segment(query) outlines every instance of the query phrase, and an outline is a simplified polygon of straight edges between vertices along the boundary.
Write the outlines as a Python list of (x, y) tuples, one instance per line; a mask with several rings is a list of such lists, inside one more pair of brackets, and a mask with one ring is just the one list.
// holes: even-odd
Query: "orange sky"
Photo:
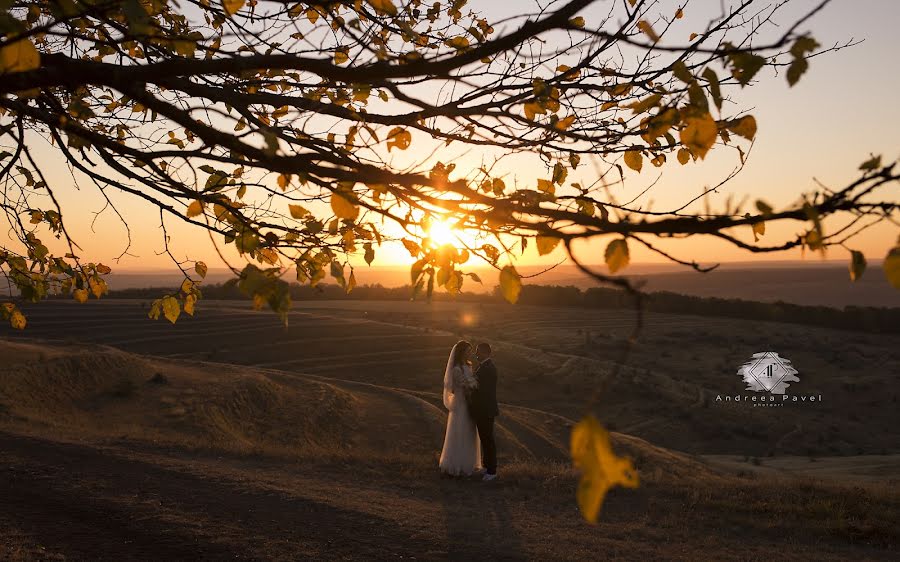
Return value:
[[(878, 9), (860, 10), (858, 2), (835, 2), (805, 26), (825, 46), (852, 38), (866, 39), (861, 45), (813, 59), (809, 71), (795, 88), (789, 88), (784, 78), (766, 69), (755, 86), (733, 94), (742, 108), (751, 108), (760, 128), (745, 171), (709, 200), (713, 208), (721, 207), (728, 195), (765, 199), (777, 209), (794, 201), (801, 192), (814, 188), (813, 177), (832, 187), (839, 187), (857, 177), (857, 167), (870, 153), (883, 154), (886, 162), (900, 157), (900, 108), (895, 99), (900, 87), (900, 76), (884, 63), (900, 52), (900, 36), (893, 27), (900, 18), (900, 2), (880, 3)], [(127, 238), (124, 226), (107, 210), (91, 229), (94, 213), (104, 206), (95, 188), (84, 181), (82, 191), (57, 189), (69, 228), (82, 250), (81, 257), (110, 264), (117, 272), (173, 267), (169, 258), (159, 253), (163, 250), (158, 211), (131, 197), (116, 195), (114, 199), (131, 227), (132, 246), (128, 254), (116, 263), (115, 258), (124, 250)], [(639, 193), (662, 172), (662, 178), (644, 200), (653, 199), (656, 210), (673, 206), (723, 178), (738, 162), (733, 150), (712, 150), (704, 162), (681, 167), (673, 158), (660, 170), (648, 166), (641, 175), (628, 172), (625, 183), (615, 194), (625, 201)], [(706, 262), (788, 259), (800, 259), (799, 251), (757, 257), (718, 242), (695, 240), (659, 245), (681, 257)], [(205, 232), (167, 219), (173, 253), (180, 258), (205, 261), (212, 267), (221, 266)], [(871, 261), (881, 259), (897, 240), (897, 227), (883, 224), (862, 234), (851, 246), (864, 252)], [(686, 35), (710, 19), (711, 13), (704, 13), (699, 6), (685, 8), (686, 17), (673, 28), (671, 36)], [(547, 174), (540, 165), (518, 162), (510, 172), (518, 181), (529, 185)], [(413, 261), (401, 246), (380, 248), (375, 265), (401, 265)], [(504, 17), (509, 3), (475, 1), (470, 4), (495, 20)], [(605, 241), (584, 245), (579, 252), (587, 262), (601, 263)], [(800, 223), (781, 229), (770, 227), (765, 238), (771, 243), (800, 231)], [(74, 185), (69, 173), (62, 164), (52, 166), (51, 180), (57, 185)], [(530, 250), (519, 261), (525, 264), (556, 262), (562, 257), (559, 253), (541, 258)], [(640, 248), (632, 247), (632, 262), (660, 261)], [(56, 162), (54, 151), (48, 146), (32, 146), (46, 161)], [(847, 251), (834, 249), (829, 252), (828, 259), (847, 259)], [(469, 153), (459, 162), (478, 165), (478, 157)], [(582, 167), (579, 171), (589, 180), (589, 169)], [(797, 5), (807, 8), (813, 3), (801, 0)]]

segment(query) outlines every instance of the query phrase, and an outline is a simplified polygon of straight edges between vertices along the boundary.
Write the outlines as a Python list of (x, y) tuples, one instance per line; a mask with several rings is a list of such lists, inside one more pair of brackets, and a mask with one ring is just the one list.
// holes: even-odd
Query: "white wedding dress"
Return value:
[[(443, 397), (445, 406), (449, 411), (443, 447), (439, 464), (442, 473), (458, 476), (469, 475), (482, 468), (480, 444), (475, 424), (470, 414), (465, 395), (466, 388), (474, 384), (475, 379), (470, 366), (466, 365), (462, 367), (453, 366), (448, 361), (448, 368), (445, 374)], [(451, 361), (454, 354), (451, 352)]]

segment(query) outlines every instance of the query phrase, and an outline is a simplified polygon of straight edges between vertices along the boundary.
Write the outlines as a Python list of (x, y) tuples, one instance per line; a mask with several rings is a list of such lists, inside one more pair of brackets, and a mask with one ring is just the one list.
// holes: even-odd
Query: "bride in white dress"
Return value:
[(471, 343), (461, 340), (452, 349), (444, 375), (443, 402), (449, 413), (443, 446), (439, 464), (442, 473), (456, 476), (469, 475), (482, 468), (480, 445), (475, 424), (469, 411), (465, 394), (478, 386), (469, 359), (472, 349)]

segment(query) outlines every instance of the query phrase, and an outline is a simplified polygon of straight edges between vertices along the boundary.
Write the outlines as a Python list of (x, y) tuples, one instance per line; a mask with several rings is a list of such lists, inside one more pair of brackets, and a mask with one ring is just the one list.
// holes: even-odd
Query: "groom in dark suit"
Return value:
[(486, 343), (479, 343), (476, 348), (476, 359), (479, 363), (475, 371), (475, 376), (478, 382), (478, 386), (472, 393), (469, 399), (470, 410), (477, 428), (481, 443), (483, 464), (485, 468), (485, 474), (482, 480), (489, 481), (497, 479), (497, 457), (494, 433), (494, 420), (499, 414), (496, 393), (498, 373), (491, 356), (492, 352), (491, 346)]

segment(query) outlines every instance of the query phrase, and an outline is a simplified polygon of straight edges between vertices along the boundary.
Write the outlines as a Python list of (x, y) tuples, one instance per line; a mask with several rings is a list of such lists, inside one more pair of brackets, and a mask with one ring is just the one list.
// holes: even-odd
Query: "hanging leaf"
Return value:
[(716, 123), (708, 113), (700, 117), (690, 117), (685, 120), (685, 126), (680, 132), (680, 141), (690, 150), (692, 154), (704, 160), (706, 154), (713, 145), (718, 135), (718, 128)]
[(368, 3), (375, 9), (378, 14), (385, 15), (390, 15), (394, 16), (398, 13), (396, 7), (391, 0), (367, 0)]
[(625, 152), (624, 157), (625, 164), (630, 168), (635, 171), (640, 172), (642, 168), (643, 157), (640, 150), (634, 149), (630, 149)]
[(186, 217), (191, 218), (197, 216), (203, 213), (203, 204), (200, 200), (195, 200), (189, 204), (186, 213)]
[(195, 262), (195, 271), (201, 278), (205, 278), (207, 274), (208, 268), (206, 264), (201, 261)]
[(794, 58), (786, 74), (787, 81), (791, 87), (797, 83), (803, 74), (807, 71), (809, 64), (805, 54), (813, 51), (820, 46), (812, 37), (804, 36), (797, 39), (790, 49), (790, 51)]
[(346, 220), (354, 220), (358, 217), (359, 211), (359, 207), (352, 202), (342, 194), (336, 192), (332, 194), (331, 201), (331, 207), (336, 217)]
[(607, 491), (612, 487), (617, 485), (629, 488), (637, 488), (639, 484), (638, 474), (629, 459), (616, 456), (612, 450), (608, 433), (593, 416), (587, 415), (572, 429), (570, 451), (575, 468), (581, 472), (577, 493), (577, 501), (582, 515), (589, 523), (596, 523)]
[(653, 29), (650, 23), (645, 20), (640, 20), (637, 24), (638, 29), (649, 37), (651, 41), (655, 42), (659, 41), (660, 37)]
[(560, 238), (553, 236), (536, 236), (536, 245), (540, 256), (542, 256), (550, 253), (557, 247), (561, 240)]
[(340, 47), (335, 50), (333, 61), (337, 65), (343, 64), (349, 60), (349, 47)]
[(883, 263), (883, 269), (888, 282), (896, 289), (900, 289), (900, 246), (896, 246), (890, 250)]
[(759, 240), (759, 236), (765, 235), (765, 222), (757, 222), (752, 225), (752, 231), (754, 235), (754, 240), (757, 241)]
[(300, 205), (289, 204), (288, 206), (291, 217), (295, 219), (300, 219), (310, 214), (310, 213), (307, 209)]
[(17, 309), (10, 314), (9, 320), (10, 326), (14, 329), (20, 330), (24, 330), (27, 324), (26, 317)]
[(605, 261), (611, 273), (615, 274), (618, 271), (626, 267), (630, 261), (628, 245), (626, 239), (617, 239), (610, 242), (605, 251)]
[(85, 303), (88, 299), (89, 294), (86, 289), (75, 289), (73, 292), (73, 299), (80, 303)]
[(181, 311), (181, 307), (177, 299), (172, 296), (166, 296), (161, 299), (161, 305), (163, 316), (173, 324), (176, 322), (180, 315)]
[(522, 286), (521, 279), (514, 266), (510, 265), (505, 267), (501, 270), (499, 278), (501, 292), (506, 301), (512, 304), (516, 303), (520, 294)]
[(19, 40), (0, 48), (0, 74), (9, 74), (34, 70), (40, 67), (40, 55), (31, 41), (27, 39), (21, 39)]
[(749, 140), (753, 140), (757, 131), (757, 126), (755, 118), (751, 115), (747, 115), (736, 121), (729, 124), (727, 128), (734, 133)]
[(411, 135), (409, 131), (401, 127), (396, 127), (389, 132), (387, 140), (387, 147), (389, 151), (395, 147), (401, 150), (405, 150), (410, 146), (411, 140)]
[(228, 16), (232, 16), (238, 12), (244, 5), (246, 0), (222, 0), (222, 4), (224, 10)]
[(862, 277), (867, 265), (866, 260), (861, 251), (851, 250), (851, 259), (849, 267), (849, 272), (851, 281), (856, 282)]

